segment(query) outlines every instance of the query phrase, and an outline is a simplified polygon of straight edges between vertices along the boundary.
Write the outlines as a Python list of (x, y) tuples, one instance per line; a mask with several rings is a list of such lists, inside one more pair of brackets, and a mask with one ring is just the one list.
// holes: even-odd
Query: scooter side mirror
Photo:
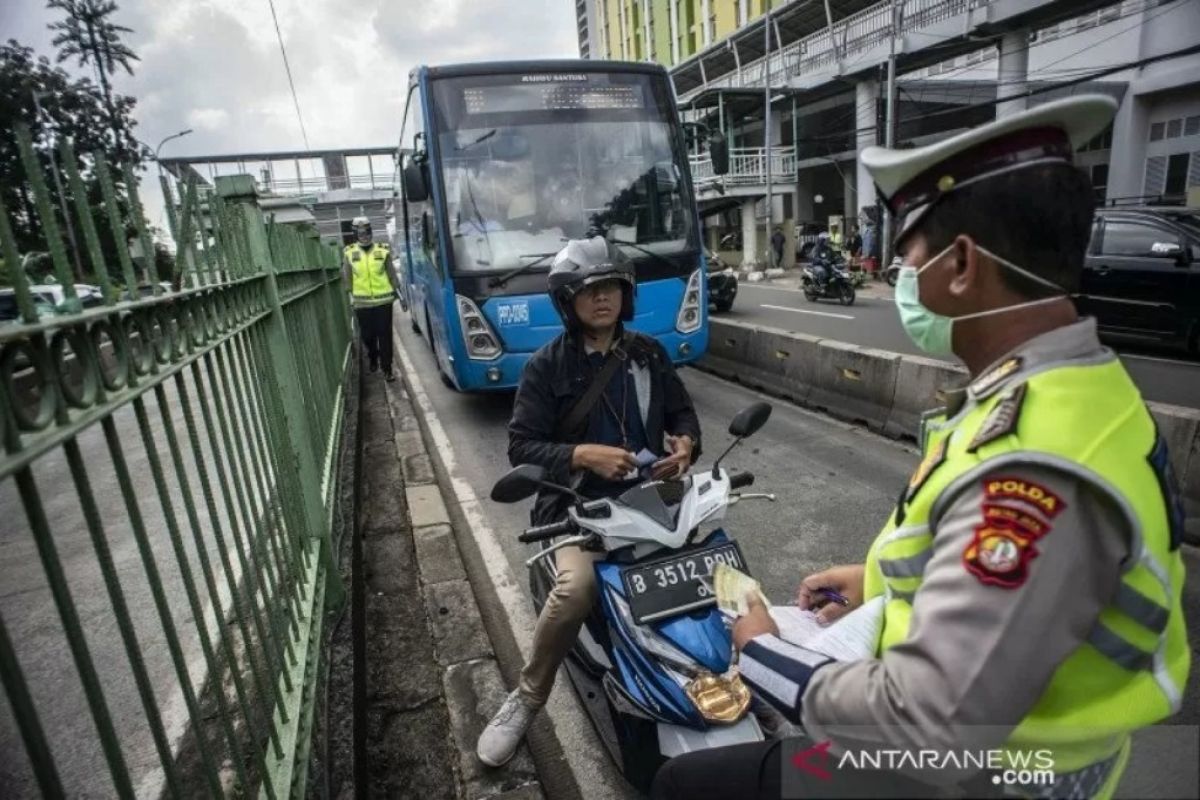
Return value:
[(545, 469), (540, 466), (529, 464), (525, 464), (515, 467), (497, 481), (493, 487), (490, 496), (493, 501), (504, 503), (515, 503), (533, 496), (545, 483)]
[(769, 418), (772, 412), (772, 405), (763, 401), (750, 406), (739, 412), (730, 423), (729, 430), (730, 435), (739, 438), (744, 438), (752, 435), (762, 428)]

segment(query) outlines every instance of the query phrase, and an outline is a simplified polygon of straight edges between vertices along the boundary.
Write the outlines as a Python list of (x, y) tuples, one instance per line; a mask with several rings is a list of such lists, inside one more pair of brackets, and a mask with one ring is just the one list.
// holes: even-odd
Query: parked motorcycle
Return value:
[(887, 285), (895, 287), (902, 264), (900, 257), (896, 257), (888, 267), (885, 274)]
[[(845, 268), (844, 262), (835, 260), (831, 261), (815, 261), (802, 271), (801, 287), (806, 297), (812, 303), (822, 298), (838, 300), (842, 305), (849, 306), (854, 303), (856, 296), (854, 282)], [(825, 281), (818, 280), (816, 268), (824, 268)]]
[(688, 752), (762, 740), (765, 736), (750, 708), (750, 691), (731, 666), (732, 638), (712, 592), (711, 573), (718, 562), (749, 572), (739, 546), (720, 526), (702, 534), (700, 526), (720, 522), (729, 506), (749, 498), (775, 500), (774, 495), (739, 493), (755, 481), (751, 472), (728, 473), (719, 463), (740, 442), (760, 429), (770, 416), (771, 405), (759, 402), (736, 415), (728, 430), (735, 440), (710, 469), (699, 470), (679, 480), (650, 480), (626, 491), (619, 498), (586, 501), (568, 488), (548, 483), (543, 468), (527, 464), (514, 468), (494, 485), (491, 499), (505, 503), (522, 501), (542, 489), (570, 494), (576, 502), (563, 521), (524, 530), (518, 541), (533, 544), (564, 536), (527, 560), (531, 593), (539, 613), (555, 583), (554, 551), (572, 545), (605, 553), (594, 565), (599, 598), (564, 664), (610, 756), (630, 783), (645, 791), (663, 762)]

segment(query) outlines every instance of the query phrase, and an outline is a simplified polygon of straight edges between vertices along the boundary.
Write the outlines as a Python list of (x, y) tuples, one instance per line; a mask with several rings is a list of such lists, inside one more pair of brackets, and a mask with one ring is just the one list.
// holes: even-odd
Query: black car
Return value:
[(731, 309), (738, 290), (738, 280), (736, 272), (730, 268), (713, 253), (706, 249), (705, 255), (708, 272), (709, 289), (710, 301), (717, 312), (727, 312)]
[(1081, 313), (1095, 316), (1102, 331), (1186, 346), (1193, 355), (1200, 349), (1200, 213), (1193, 209), (1169, 207), (1099, 208), (1075, 304)]

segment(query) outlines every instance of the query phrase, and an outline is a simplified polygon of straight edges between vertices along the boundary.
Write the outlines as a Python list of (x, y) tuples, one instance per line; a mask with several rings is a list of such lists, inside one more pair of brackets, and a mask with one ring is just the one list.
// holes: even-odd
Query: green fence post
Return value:
[(277, 268), (272, 259), (262, 213), (257, 204), (253, 177), (246, 175), (217, 177), (216, 193), (229, 204), (229, 214), (245, 232), (248, 246), (249, 269), (265, 272), (267, 299), (271, 312), (264, 322), (271, 362), (269, 367), (279, 388), (285, 418), (279, 426), (285, 468), (292, 467), (300, 482), (306, 531), (300, 532), (305, 538), (320, 538), (329, 580), (327, 602), (335, 606), (342, 602), (344, 590), (333, 556), (330, 536), (322, 503), (322, 490), (318, 466), (325, 454), (306, 452), (300, 447), (320, 440), (311, 430), (301, 386), (298, 360), (290, 342), (276, 277)]

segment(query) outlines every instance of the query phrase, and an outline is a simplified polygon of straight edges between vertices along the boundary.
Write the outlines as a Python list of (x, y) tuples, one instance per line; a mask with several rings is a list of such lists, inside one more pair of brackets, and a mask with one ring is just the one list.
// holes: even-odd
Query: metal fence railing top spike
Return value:
[[(250, 176), (219, 177), (213, 191), (163, 182), (168, 227), (177, 247), (174, 275), (159, 274), (133, 166), (107, 164), (99, 153), (81, 160), (66, 140), (58, 146), (71, 219), (59, 216), (28, 128), (15, 131), (31, 209), (0, 209), (0, 252), (9, 273), (16, 318), (0, 324), (0, 578), (7, 590), (0, 600), (0, 757), (6, 765), (0, 791), (5, 797), (90, 795), (191, 797), (254, 793), (271, 798), (303, 794), (323, 612), (341, 601), (341, 584), (331, 561), (330, 535), (350, 338), (350, 321), (336, 251), (307, 230), (265, 220)], [(40, 284), (23, 270), (16, 225), (39, 234), (49, 255), (51, 279)], [(63, 224), (75, 225), (96, 285), (77, 281), (63, 239)], [(41, 298), (53, 282), (55, 303)]]

